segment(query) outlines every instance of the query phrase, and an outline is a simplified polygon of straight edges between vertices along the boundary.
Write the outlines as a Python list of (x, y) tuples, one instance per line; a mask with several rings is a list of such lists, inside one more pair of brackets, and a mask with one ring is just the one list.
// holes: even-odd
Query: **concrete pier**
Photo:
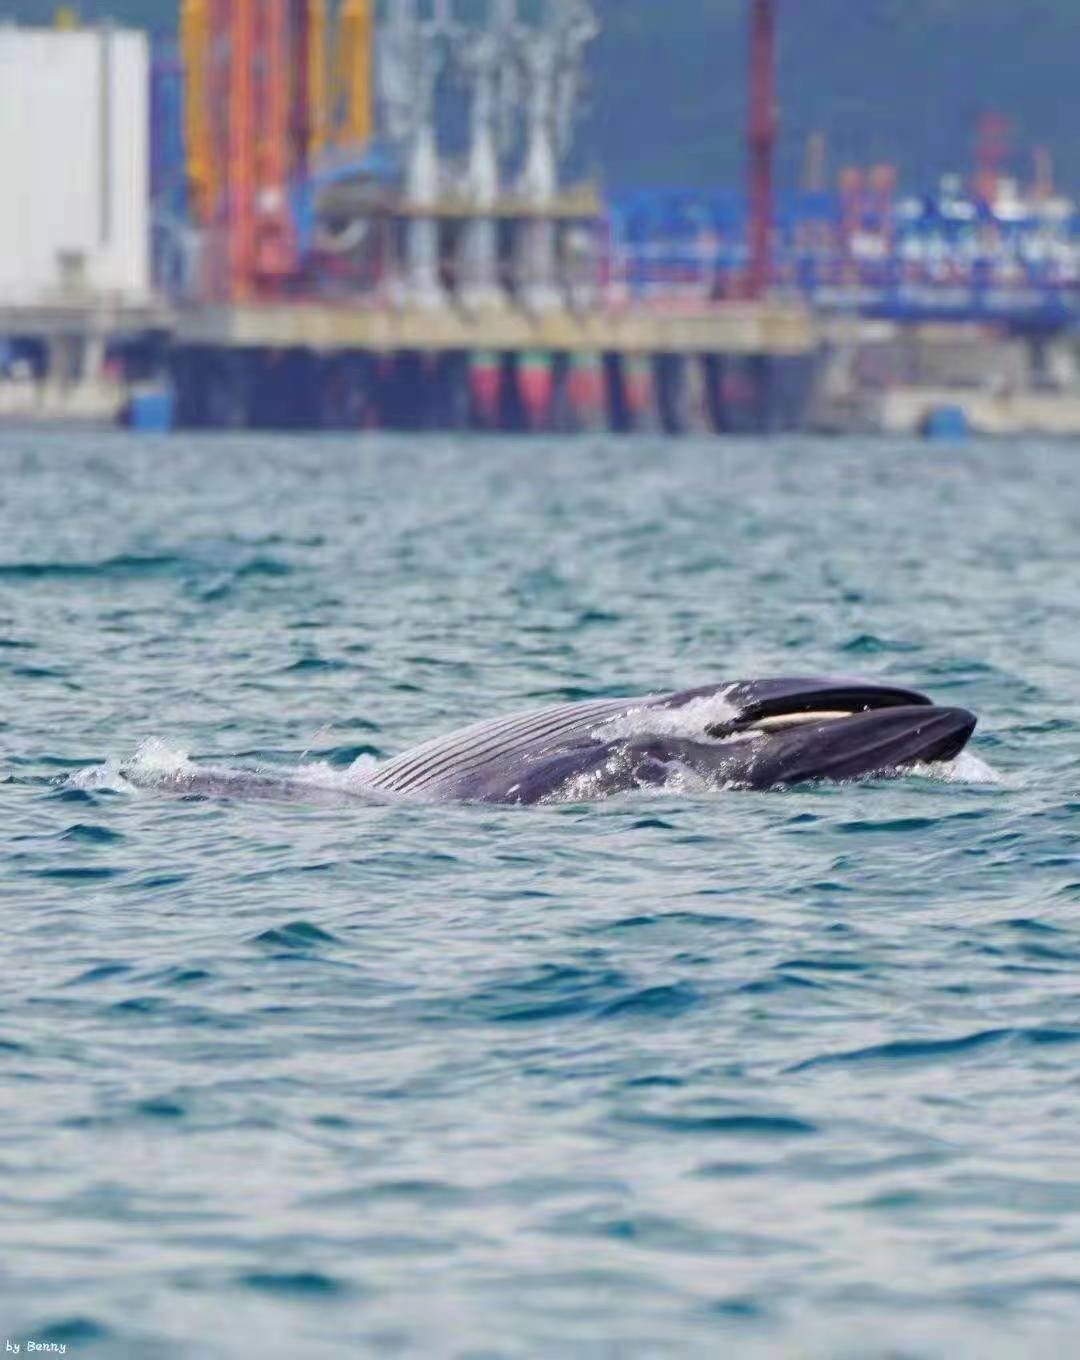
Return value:
[[(771, 390), (766, 376), (785, 358), (808, 362), (816, 343), (812, 318), (799, 306), (735, 303), (689, 313), (529, 311), (507, 307), (475, 314), (449, 307), (431, 311), (270, 302), (239, 306), (188, 309), (179, 316), (171, 360), (179, 418), (184, 424), (294, 428), (493, 429), (528, 432), (595, 430), (698, 432), (727, 428), (725, 385), (738, 363), (746, 370), (744, 400), (752, 403)], [(753, 417), (734, 427), (763, 428), (769, 420), (786, 425), (797, 413), (756, 411)]]
[(302, 347), (326, 353), (352, 349), (372, 352), (474, 350), (641, 354), (806, 355), (817, 347), (817, 327), (811, 312), (801, 304), (735, 302), (709, 305), (695, 311), (651, 311), (646, 308), (601, 309), (581, 313), (563, 309), (538, 313), (510, 306), (475, 315), (450, 305), (437, 311), (329, 303), (268, 301), (230, 306), (199, 306), (182, 309), (176, 318), (175, 343), (181, 346), (206, 345), (221, 349)]
[(930, 412), (941, 406), (962, 407), (973, 430), (989, 433), (1080, 432), (1080, 348), (1072, 336), (1024, 338), (953, 325), (916, 328), (854, 318), (815, 317), (798, 305), (729, 303), (669, 314), (615, 307), (535, 313), (504, 304), (477, 314), (450, 304), (435, 312), (370, 304), (275, 301), (232, 307), (119, 306), (92, 297), (74, 296), (30, 307), (0, 308), (0, 336), (6, 337), (6, 369), (0, 370), (0, 422), (116, 423), (141, 387), (173, 388), (175, 422), (186, 428), (473, 430), (570, 433), (594, 431), (744, 434), (794, 429), (852, 432), (919, 432)]
[[(733, 303), (674, 313), (612, 307), (575, 312), (566, 306), (538, 313), (508, 303), (476, 313), (449, 304), (438, 309), (273, 300), (233, 306), (190, 306), (171, 313), (160, 307), (116, 309), (87, 299), (0, 316), (0, 332), (22, 337), (33, 358), (20, 381), (0, 381), (0, 418), (117, 421), (125, 407), (131, 380), (172, 380), (176, 423), (195, 428), (474, 430), (537, 432), (760, 429), (761, 419), (725, 420), (730, 374), (762, 368), (769, 373), (812, 364), (817, 338), (812, 316), (799, 305)], [(767, 417), (782, 425), (797, 424), (803, 416), (790, 397)], [(768, 391), (788, 392), (774, 376)]]

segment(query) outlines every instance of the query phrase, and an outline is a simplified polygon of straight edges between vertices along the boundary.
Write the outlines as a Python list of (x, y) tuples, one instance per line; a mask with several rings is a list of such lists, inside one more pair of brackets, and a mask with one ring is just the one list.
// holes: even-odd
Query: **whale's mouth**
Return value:
[(750, 782), (757, 788), (790, 785), (818, 779), (849, 779), (894, 772), (919, 764), (943, 764), (955, 759), (965, 748), (977, 724), (974, 715), (963, 709), (939, 707), (931, 704), (887, 705), (854, 713), (819, 710), (775, 727), (776, 717), (762, 721), (773, 726), (760, 728), (756, 740), (757, 751), (749, 767)]
[(932, 705), (932, 700), (917, 691), (844, 680), (781, 680), (743, 683), (734, 687), (725, 697), (736, 711), (731, 717), (710, 725), (705, 730), (705, 736), (719, 740), (739, 735), (779, 733), (795, 728), (816, 726), (841, 721), (870, 712), (893, 708), (908, 708)]

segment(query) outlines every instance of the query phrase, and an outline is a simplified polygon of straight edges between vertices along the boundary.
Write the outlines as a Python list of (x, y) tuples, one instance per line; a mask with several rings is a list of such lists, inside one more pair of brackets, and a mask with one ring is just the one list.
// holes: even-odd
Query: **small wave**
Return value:
[(62, 833), (62, 840), (81, 842), (92, 845), (106, 845), (123, 841), (124, 837), (121, 833), (108, 828), (84, 823), (74, 823)]
[(137, 746), (133, 756), (126, 759), (110, 758), (102, 763), (79, 770), (64, 778), (60, 785), (62, 792), (95, 792), (172, 791), (191, 796), (294, 797), (307, 792), (352, 797), (367, 792), (367, 777), (377, 762), (372, 754), (361, 754), (344, 770), (319, 759), (290, 766), (258, 765), (252, 768), (206, 766), (193, 761), (187, 753), (158, 738), (148, 738)]
[(103, 763), (74, 772), (63, 780), (63, 787), (68, 790), (121, 792), (135, 788), (159, 787), (171, 782), (178, 782), (198, 769), (184, 752), (177, 750), (158, 738), (149, 738), (139, 744), (133, 757), (127, 760), (111, 757)]
[(1042, 1027), (1025, 1028), (1011, 1027), (984, 1030), (946, 1039), (901, 1040), (843, 1052), (820, 1054), (801, 1061), (785, 1069), (790, 1073), (799, 1073), (816, 1068), (855, 1064), (886, 1063), (933, 1063), (951, 1060), (956, 1057), (1007, 1044), (1043, 1047), (1078, 1043), (1080, 1031)]
[(818, 1126), (810, 1121), (782, 1113), (739, 1111), (727, 1113), (676, 1109), (671, 1111), (659, 1112), (641, 1110), (622, 1113), (618, 1117), (621, 1122), (637, 1124), (671, 1133), (717, 1135), (754, 1138), (775, 1138), (808, 1136), (819, 1132)]
[(871, 633), (862, 633), (843, 644), (840, 650), (844, 652), (863, 655), (891, 652), (912, 652), (920, 649), (918, 644), (907, 640), (885, 638)]
[(590, 734), (603, 741), (661, 735), (682, 737), (699, 741), (710, 740), (703, 735), (710, 727), (733, 722), (742, 711), (728, 699), (734, 685), (717, 693), (692, 700), (678, 708), (646, 707), (631, 709), (601, 723)]
[(700, 1004), (701, 996), (698, 990), (689, 983), (681, 982), (642, 988), (620, 997), (604, 1006), (599, 1013), (602, 1017), (611, 1018), (627, 1016), (636, 1020), (659, 1019), (679, 1016)]
[(239, 1277), (239, 1283), (255, 1290), (267, 1293), (317, 1297), (335, 1295), (356, 1290), (356, 1286), (319, 1271), (309, 1270), (290, 1271), (264, 1271), (250, 1272)]
[(337, 937), (311, 922), (304, 920), (296, 920), (279, 927), (269, 928), (253, 938), (250, 943), (265, 947), (284, 948), (295, 951), (304, 951), (320, 945), (341, 943)]
[(187, 564), (185, 559), (173, 554), (146, 555), (122, 554), (97, 561), (34, 561), (0, 564), (0, 578), (18, 580), (57, 580), (101, 576), (110, 578), (169, 573)]
[(921, 763), (910, 766), (910, 774), (944, 783), (984, 785), (1005, 785), (1007, 781), (1004, 776), (985, 761), (969, 750), (965, 750), (949, 762)]
[(63, 1344), (74, 1349), (75, 1345), (104, 1342), (115, 1335), (107, 1325), (92, 1318), (80, 1315), (76, 1315), (52, 1320), (45, 1320), (32, 1329), (37, 1336), (44, 1337), (56, 1344)]

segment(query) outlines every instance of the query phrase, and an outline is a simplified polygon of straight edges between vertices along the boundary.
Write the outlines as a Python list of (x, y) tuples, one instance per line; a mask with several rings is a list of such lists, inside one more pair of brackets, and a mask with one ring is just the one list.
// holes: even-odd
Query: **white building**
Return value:
[(0, 306), (33, 306), (82, 297), (126, 303), (143, 303), (149, 296), (149, 55), (145, 34), (106, 26), (68, 31), (29, 28), (0, 25)]

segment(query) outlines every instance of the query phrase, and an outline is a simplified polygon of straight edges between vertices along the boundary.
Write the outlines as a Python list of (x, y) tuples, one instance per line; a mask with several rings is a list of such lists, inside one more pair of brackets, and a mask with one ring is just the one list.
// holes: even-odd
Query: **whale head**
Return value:
[[(896, 771), (915, 764), (946, 762), (955, 758), (965, 747), (976, 726), (976, 716), (962, 708), (939, 706), (917, 691), (842, 679), (786, 679), (738, 682), (723, 695), (734, 713), (704, 727), (702, 737), (730, 750), (717, 749), (710, 763), (718, 773), (728, 764), (731, 783), (761, 789), (789, 786), (819, 779), (843, 780)], [(674, 698), (675, 707), (689, 703), (695, 691)]]

